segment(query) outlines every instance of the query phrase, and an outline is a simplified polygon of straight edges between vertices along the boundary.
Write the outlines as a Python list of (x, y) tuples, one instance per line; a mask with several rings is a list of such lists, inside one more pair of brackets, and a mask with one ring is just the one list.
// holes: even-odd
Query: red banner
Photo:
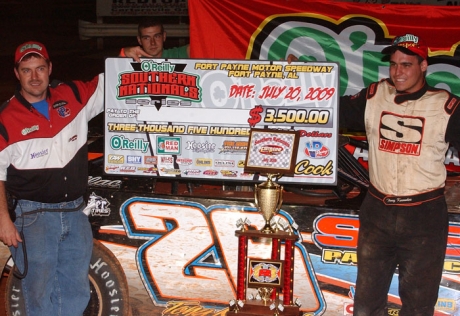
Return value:
[(254, 0), (248, 1), (220, 0), (194, 0), (189, 3), (189, 12), (191, 21), (190, 34), (193, 45), (191, 49), (194, 57), (205, 58), (242, 58), (249, 57), (251, 46), (255, 46), (254, 41), (259, 32), (269, 34), (269, 29), (274, 27), (273, 22), (292, 20), (302, 18), (306, 21), (316, 22), (339, 32), (353, 25), (362, 24), (375, 30), (376, 43), (387, 43), (396, 35), (407, 33), (414, 33), (425, 39), (430, 49), (430, 56), (441, 54), (453, 55), (460, 39), (460, 10), (449, 6), (437, 6), (390, 4), (385, 5), (330, 1), (313, 1), (309, 0), (283, 1)]
[(301, 61), (326, 61), (339, 62), (341, 66), (341, 94), (351, 94), (372, 82), (388, 76), (387, 62), (382, 61), (381, 49), (391, 43), (392, 38), (401, 34), (410, 33), (420, 36), (429, 45), (429, 63), (436, 66), (429, 69), (427, 77), (429, 84), (450, 89), (453, 93), (460, 94), (458, 59), (460, 55), (458, 48), (460, 37), (460, 10), (450, 6), (406, 5), (400, 4), (368, 4), (327, 0), (319, 1), (304, 0), (284, 1), (253, 0), (249, 1), (219, 0), (189, 0), (191, 56), (196, 58), (284, 60), (291, 53), (299, 57)]

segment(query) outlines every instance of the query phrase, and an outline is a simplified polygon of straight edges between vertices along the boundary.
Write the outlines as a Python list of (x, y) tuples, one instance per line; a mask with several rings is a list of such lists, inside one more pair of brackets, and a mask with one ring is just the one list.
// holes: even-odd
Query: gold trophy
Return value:
[(266, 304), (267, 306), (267, 302), (270, 301), (270, 298), (273, 291), (273, 288), (266, 287), (262, 287), (257, 289), (259, 295), (265, 306)]
[(271, 227), (271, 220), (275, 214), (277, 214), (283, 202), (282, 198), (282, 194), (283, 186), (276, 183), (272, 180), (274, 177), (278, 178), (280, 174), (267, 174), (267, 180), (259, 185), (255, 185), (255, 203), (260, 212), (265, 220), (265, 226), (261, 230), (261, 232), (266, 233), (272, 233), (276, 231)]

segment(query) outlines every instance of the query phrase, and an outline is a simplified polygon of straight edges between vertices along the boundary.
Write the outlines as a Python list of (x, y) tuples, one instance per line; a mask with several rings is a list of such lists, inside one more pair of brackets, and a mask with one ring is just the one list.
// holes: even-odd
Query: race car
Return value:
[[(255, 232), (265, 224), (254, 199), (255, 186), (246, 183), (201, 181), (106, 175), (104, 171), (101, 147), (102, 135), (90, 138), (89, 172), (87, 202), (87, 212), (93, 227), (94, 249), (89, 271), (92, 295), (84, 315), (186, 315), (192, 311), (210, 315), (223, 315), (231, 309), (230, 301), (236, 298), (238, 293), (238, 238), (234, 233), (242, 228)], [(296, 237), (294, 248), (294, 296), (303, 315), (351, 315), (356, 274), (356, 256), (359, 204), (366, 191), (368, 180), (365, 167), (359, 163), (347, 146), (358, 145), (359, 151), (365, 151), (365, 143), (351, 142), (349, 137), (341, 137), (339, 161), (340, 179), (336, 187), (304, 187), (283, 185), (283, 204), (275, 216), (275, 225), (281, 229), (284, 221)], [(457, 213), (458, 201), (456, 175), (453, 171), (449, 176), (450, 216), (449, 246), (446, 253), (445, 268), (437, 309), (438, 315), (454, 315), (457, 311), (456, 299), (460, 290), (458, 267), (460, 262), (458, 232), (460, 219)], [(3, 278), (7, 277), (5, 301), (8, 315), (24, 314), (24, 307), (21, 300), (20, 281), (11, 273), (13, 265), (7, 248), (2, 247), (0, 252), (4, 269)], [(250, 258), (271, 258), (272, 247), (266, 240), (256, 238), (249, 241), (248, 252)], [(400, 306), (397, 288), (392, 285), (389, 297), (390, 309), (396, 313)], [(253, 289), (248, 289), (247, 295), (257, 296)]]

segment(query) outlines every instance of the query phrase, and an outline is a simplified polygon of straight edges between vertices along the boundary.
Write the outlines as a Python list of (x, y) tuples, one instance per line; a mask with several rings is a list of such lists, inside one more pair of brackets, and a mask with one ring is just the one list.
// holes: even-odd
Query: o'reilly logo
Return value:
[(112, 149), (117, 150), (124, 150), (137, 151), (146, 152), (148, 149), (149, 142), (144, 140), (145, 139), (137, 138), (132, 140), (125, 137), (121, 135), (116, 135), (110, 138), (110, 145)]

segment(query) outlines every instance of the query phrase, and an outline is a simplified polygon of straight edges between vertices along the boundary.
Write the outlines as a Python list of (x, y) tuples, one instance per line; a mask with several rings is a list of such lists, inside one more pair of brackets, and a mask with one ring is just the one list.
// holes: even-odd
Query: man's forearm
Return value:
[(6, 193), (5, 183), (4, 181), (0, 181), (0, 219), (3, 219), (4, 216), (9, 216), (7, 200)]
[(5, 182), (0, 180), (0, 241), (4, 243), (5, 245), (10, 246), (18, 247), (18, 242), (22, 242), (22, 239), (10, 217), (8, 210), (7, 196), (6, 193)]

